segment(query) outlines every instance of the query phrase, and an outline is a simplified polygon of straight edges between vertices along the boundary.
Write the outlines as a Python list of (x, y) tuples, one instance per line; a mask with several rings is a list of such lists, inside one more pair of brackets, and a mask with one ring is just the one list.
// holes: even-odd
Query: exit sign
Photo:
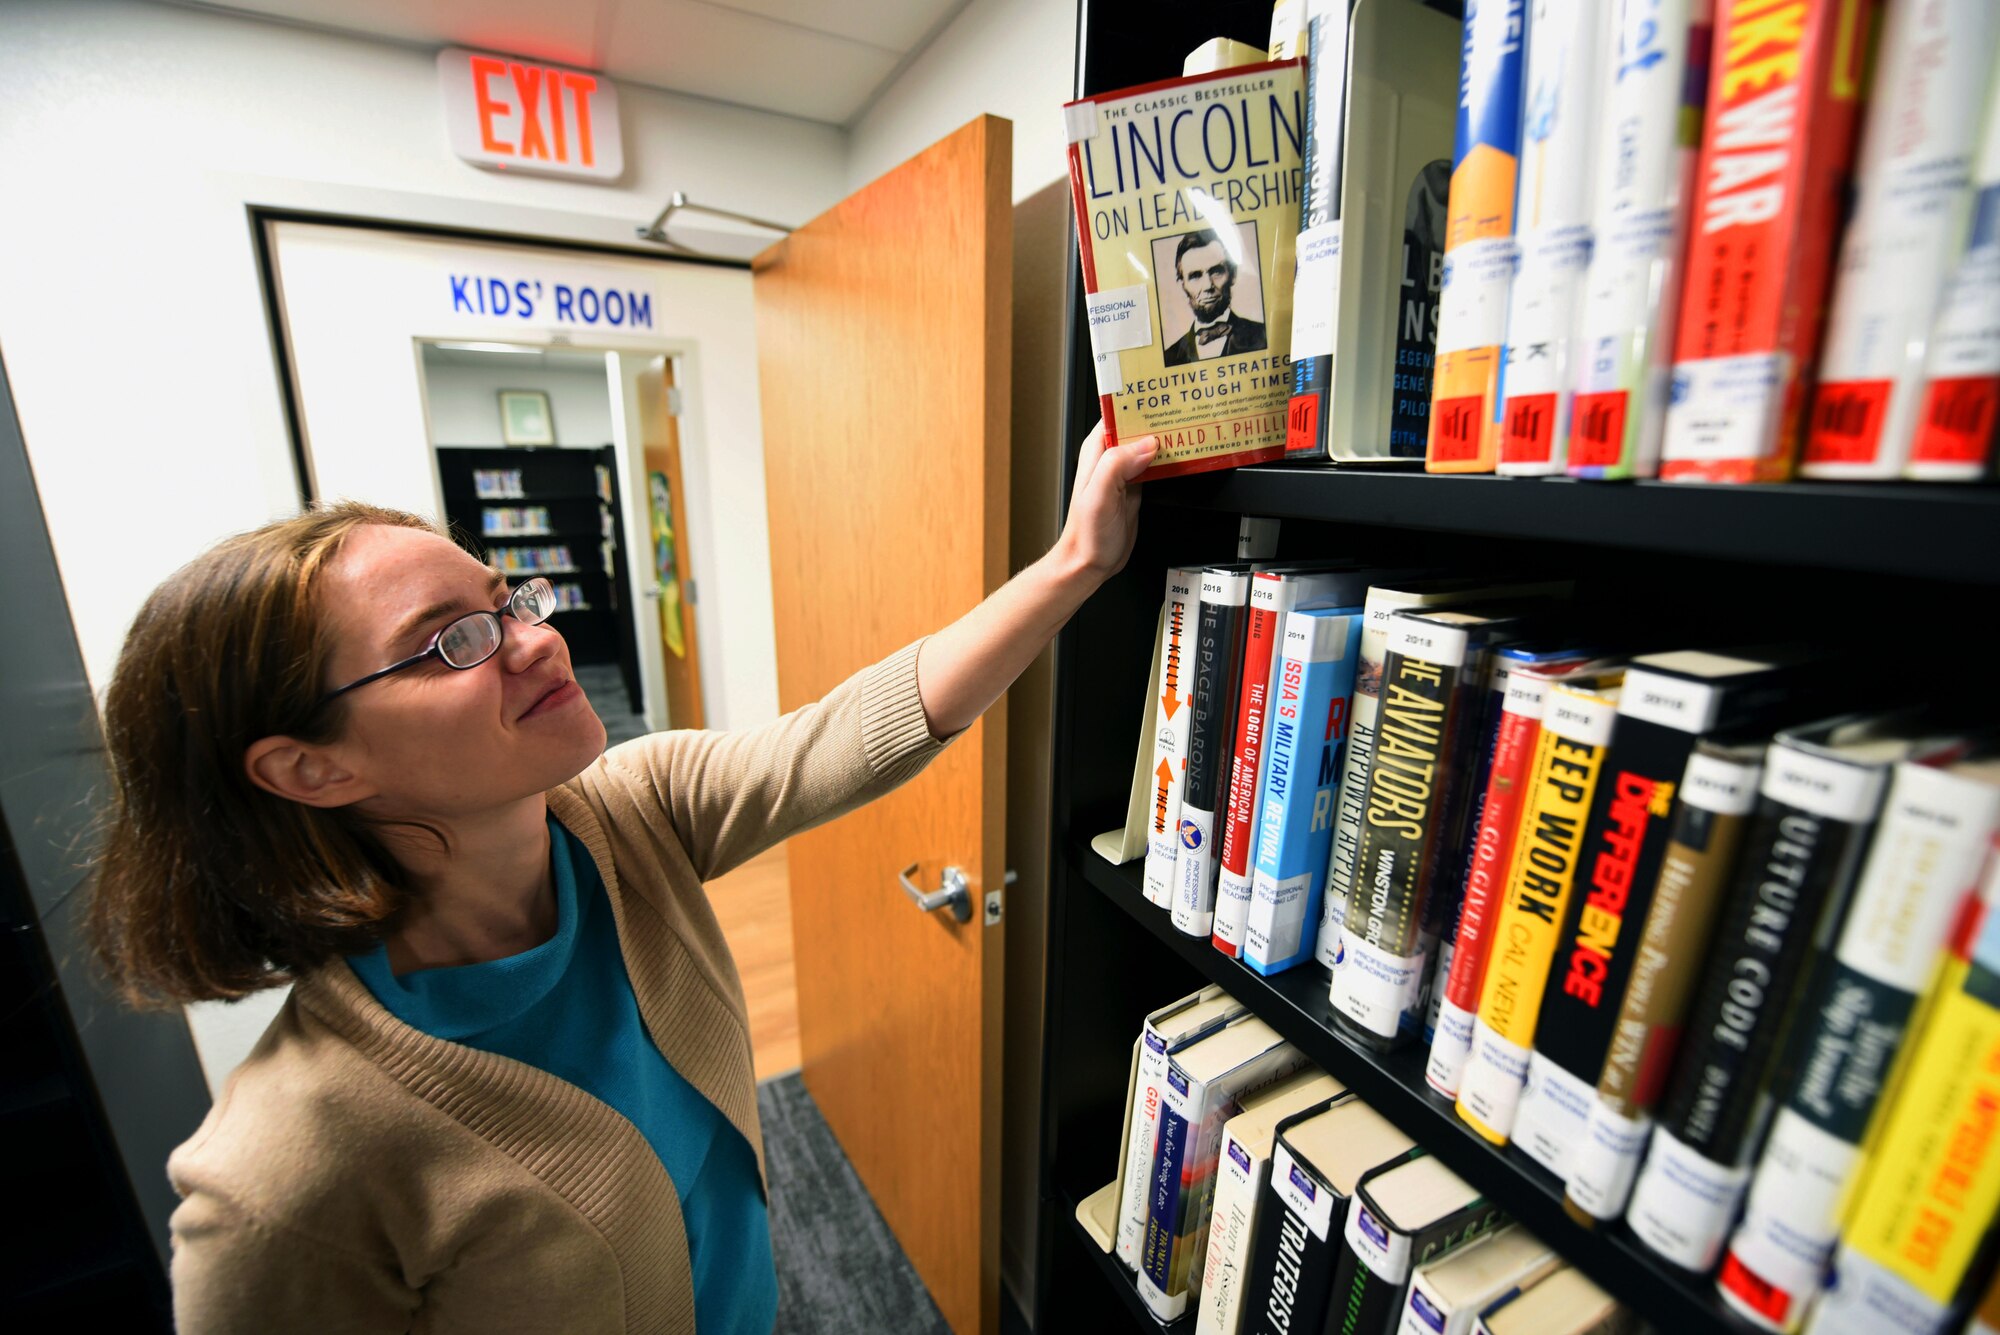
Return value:
[(450, 47), (437, 55), (450, 142), (459, 157), (480, 166), (498, 170), (606, 181), (620, 177), (624, 166), (615, 87), (599, 74)]

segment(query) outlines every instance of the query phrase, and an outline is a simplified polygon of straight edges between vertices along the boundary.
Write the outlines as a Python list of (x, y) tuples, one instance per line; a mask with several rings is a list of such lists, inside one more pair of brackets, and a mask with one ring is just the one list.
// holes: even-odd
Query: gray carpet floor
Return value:
[(757, 1091), (770, 1189), (770, 1218), (780, 1297), (775, 1335), (950, 1335), (950, 1330), (827, 1125), (797, 1073), (762, 1082)]
[(642, 716), (631, 711), (629, 697), (619, 668), (614, 664), (591, 664), (575, 666), (576, 679), (607, 730), (607, 747), (645, 734), (648, 730)]

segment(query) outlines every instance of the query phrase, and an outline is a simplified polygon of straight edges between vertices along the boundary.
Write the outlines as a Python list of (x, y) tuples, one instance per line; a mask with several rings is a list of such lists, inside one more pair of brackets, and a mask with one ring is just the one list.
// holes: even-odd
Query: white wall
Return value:
[[(245, 206), (255, 203), (623, 245), (671, 191), (759, 217), (810, 218), (844, 194), (844, 133), (831, 127), (638, 88), (620, 88), (628, 175), (613, 188), (479, 171), (450, 155), (431, 53), (203, 11), (112, 0), (7, 0), (0, 13), (0, 163), (9, 207), (0, 211), (0, 342), (89, 674), (101, 690), (137, 605), (159, 580), (218, 538), (295, 509), (298, 493)], [(728, 448), (762, 452), (756, 420)]]
[(493, 446), (503, 444), (498, 394), (503, 390), (540, 390), (549, 394), (556, 444), (569, 447), (593, 447), (613, 443), (610, 382), (605, 370), (517, 365), (530, 359), (495, 353), (488, 364), (472, 365), (425, 360), (424, 384), (433, 444), (441, 446)]
[(973, 0), (902, 73), (850, 128), (846, 188), (855, 190), (982, 113), (997, 115), (1013, 122), (1013, 198), (1019, 202), (1067, 173), (1061, 106), (1072, 94), (1077, 0)]

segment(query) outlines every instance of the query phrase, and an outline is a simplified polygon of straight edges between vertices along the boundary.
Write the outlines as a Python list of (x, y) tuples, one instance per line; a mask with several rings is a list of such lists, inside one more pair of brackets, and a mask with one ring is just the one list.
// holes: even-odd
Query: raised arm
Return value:
[(1148, 436), (1106, 451), (1100, 423), (1083, 442), (1065, 528), (1049, 551), (972, 610), (925, 641), (918, 662), (919, 691), (932, 734), (947, 738), (970, 725), (1007, 690), (1082, 603), (1127, 561), (1134, 545), (1140, 492), (1136, 480), (1156, 454), (1156, 440)]

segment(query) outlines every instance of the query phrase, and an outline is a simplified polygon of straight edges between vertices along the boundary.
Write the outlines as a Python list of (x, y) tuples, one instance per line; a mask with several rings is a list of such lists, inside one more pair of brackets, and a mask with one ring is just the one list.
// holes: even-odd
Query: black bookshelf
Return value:
[[(1602, 630), (1605, 643), (1650, 648), (1812, 641), (1847, 657), (1854, 702), (1901, 698), (1917, 680), (1927, 694), (1978, 698), (1985, 673), (1921, 670), (1905, 647), (1911, 626), (1962, 627), (1967, 649), (1979, 641), (2000, 581), (2000, 487), (1853, 483), (1734, 487), (1425, 475), (1413, 469), (1320, 466), (1242, 468), (1149, 484), (1133, 558), (1062, 631), (1056, 647), (1035, 1328), (1043, 1333), (1158, 1331), (1121, 1264), (1101, 1251), (1074, 1217), (1075, 1206), (1114, 1176), (1122, 1139), (1129, 1051), (1147, 1011), (1211, 981), (1220, 984), (1658, 1329), (1678, 1332), (1749, 1332), (1714, 1296), (1713, 1280), (1662, 1262), (1619, 1224), (1589, 1230), (1565, 1214), (1557, 1181), (1518, 1151), (1494, 1148), (1471, 1132), (1423, 1081), (1421, 1051), (1380, 1054), (1351, 1043), (1331, 1025), (1327, 971), (1312, 963), (1266, 980), (1173, 928), (1166, 913), (1143, 902), (1138, 864), (1114, 868), (1090, 849), (1090, 837), (1123, 824), (1149, 683), (1146, 678), (1166, 567), (1233, 559), (1243, 518), (1278, 518), (1278, 557), (1352, 556), (1378, 563), (1571, 579), (1578, 625)], [(1093, 93), (1173, 75), (1186, 51), (1217, 34), (1261, 45), (1271, 16), (1265, 0), (1115, 0), (1079, 10), (1078, 92)], [(1075, 448), (1099, 414), (1072, 240), (1062, 499), (1069, 496)]]
[[(574, 570), (508, 572), (515, 581), (545, 573), (553, 582), (578, 586), (586, 606), (558, 612), (552, 622), (562, 634), (576, 665), (616, 664), (621, 671), (633, 713), (643, 712), (634, 617), (628, 594), (626, 553), (622, 535), (618, 465), (614, 448), (441, 446), (435, 450), (446, 515), (456, 539), (484, 561), (498, 548), (568, 546)], [(546, 533), (484, 533), (483, 513), (488, 507), (545, 507), (550, 515)], [(520, 471), (520, 495), (483, 497), (478, 494), (474, 473), (491, 469)], [(610, 543), (608, 564), (599, 544)]]

